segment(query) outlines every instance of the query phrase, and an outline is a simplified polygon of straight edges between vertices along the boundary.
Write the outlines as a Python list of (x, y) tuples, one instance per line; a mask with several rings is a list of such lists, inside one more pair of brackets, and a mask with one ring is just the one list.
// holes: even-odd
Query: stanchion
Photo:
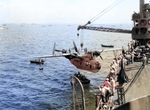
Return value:
[(125, 103), (125, 98), (124, 87), (119, 87), (115, 88), (117, 89), (118, 100), (118, 104), (121, 105)]

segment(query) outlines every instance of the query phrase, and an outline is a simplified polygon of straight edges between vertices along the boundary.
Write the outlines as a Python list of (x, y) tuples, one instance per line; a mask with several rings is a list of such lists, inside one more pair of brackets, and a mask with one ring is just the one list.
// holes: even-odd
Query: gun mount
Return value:
[(132, 14), (132, 19), (134, 23), (134, 26), (132, 30), (132, 39), (137, 40), (142, 44), (140, 45), (143, 45), (147, 43), (150, 43), (150, 5), (148, 4), (144, 4), (144, 0), (140, 0), (140, 12), (138, 13), (134, 12), (133, 16)]

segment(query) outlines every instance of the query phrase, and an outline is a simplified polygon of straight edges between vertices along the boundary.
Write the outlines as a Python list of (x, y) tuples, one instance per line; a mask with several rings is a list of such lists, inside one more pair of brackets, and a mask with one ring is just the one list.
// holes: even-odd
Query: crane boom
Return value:
[(77, 30), (84, 29), (93, 30), (98, 31), (111, 32), (123, 33), (127, 33), (131, 34), (133, 32), (130, 30), (120, 29), (112, 28), (100, 27), (88, 26), (82, 25), (84, 26), (79, 25), (77, 29)]

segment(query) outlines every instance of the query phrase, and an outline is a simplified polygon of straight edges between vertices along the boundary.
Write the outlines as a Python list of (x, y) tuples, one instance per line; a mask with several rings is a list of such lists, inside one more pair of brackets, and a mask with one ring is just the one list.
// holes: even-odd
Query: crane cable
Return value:
[(112, 4), (102, 11), (97, 15), (94, 17), (89, 21), (88, 22), (87, 24), (94, 22), (96, 20), (110, 10), (115, 7), (123, 1), (124, 0), (118, 0)]
[[(85, 26), (92, 23), (93, 22), (103, 15), (111, 9), (113, 8), (122, 2), (124, 0), (118, 0), (112, 4), (105, 9), (104, 10), (94, 17), (83, 26)], [(81, 46), (82, 44), (81, 49), (84, 44), (84, 33), (83, 31), (82, 33), (83, 35), (81, 35), (80, 40), (80, 44)]]

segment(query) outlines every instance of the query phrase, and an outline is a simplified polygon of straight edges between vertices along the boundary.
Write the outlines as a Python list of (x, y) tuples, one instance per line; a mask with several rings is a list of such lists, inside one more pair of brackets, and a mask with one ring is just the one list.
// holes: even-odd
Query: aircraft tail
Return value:
[(56, 41), (54, 44), (52, 56), (53, 55), (55, 54), (55, 49)]

